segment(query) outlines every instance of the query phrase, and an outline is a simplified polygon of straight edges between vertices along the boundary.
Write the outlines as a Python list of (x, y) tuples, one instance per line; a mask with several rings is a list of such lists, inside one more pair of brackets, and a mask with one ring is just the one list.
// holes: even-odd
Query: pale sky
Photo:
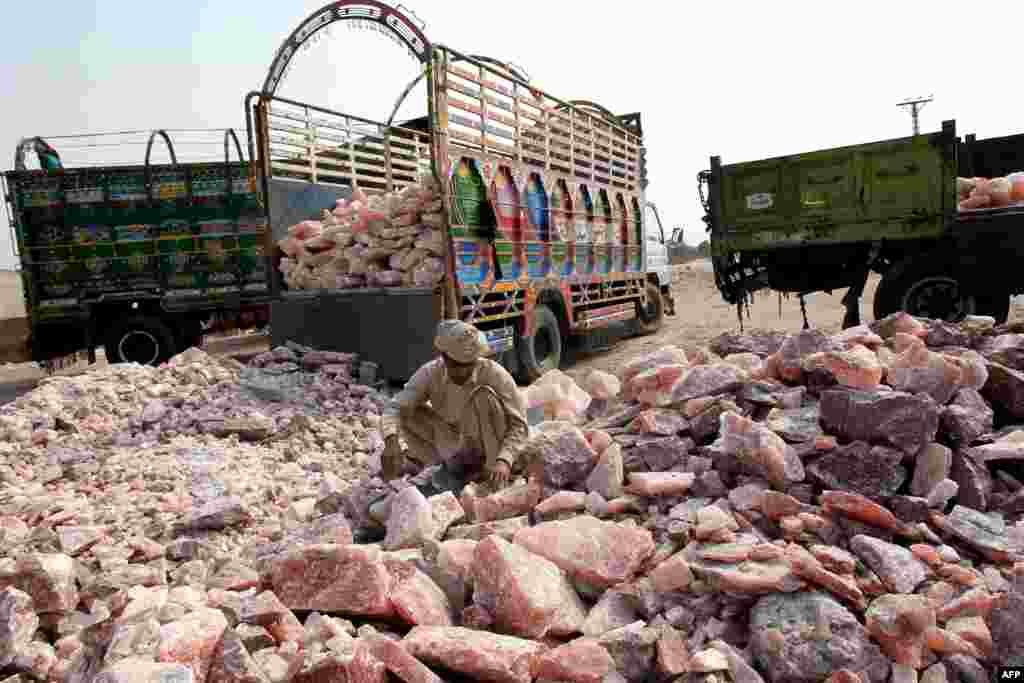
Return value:
[[(764, 1), (595, 3), (572, 0), (521, 0), (499, 4), (458, 0), (405, 0), (426, 25), (427, 38), (463, 51), (512, 61), (525, 69), (535, 84), (561, 99), (592, 99), (616, 113), (642, 112), (649, 165), (648, 199), (658, 204), (667, 230), (682, 225), (691, 245), (706, 239), (695, 179), (714, 153), (728, 163), (909, 135), (910, 115), (895, 103), (910, 96), (934, 94), (936, 100), (922, 111), (922, 130), (939, 130), (943, 119), (956, 119), (958, 132), (990, 137), (1023, 133), (1019, 33), (1024, 21), (1024, 5), (1010, 1), (990, 10), (958, 4), (904, 0), (845, 2)], [(237, 127), (244, 143), (243, 95), (261, 85), (278, 45), (325, 0), (260, 3), (239, 0), (152, 2), (61, 0), (57, 2), (6, 3), (0, 53), (0, 150), (3, 170), (12, 169), (15, 144), (21, 137), (160, 128), (183, 129)], [(386, 118), (397, 96), (417, 71), (414, 60), (381, 35), (349, 31), (336, 24), (330, 36), (295, 58), (292, 74), (277, 94), (374, 119)], [(100, 161), (117, 151), (119, 161), (143, 163), (143, 144), (118, 149), (66, 147), (51, 139), (68, 166)], [(182, 159), (222, 155), (219, 137), (180, 133)], [(425, 112), (425, 89), (417, 89), (402, 112), (413, 117)], [(10, 267), (13, 262), (5, 214), (0, 247), (0, 265)]]

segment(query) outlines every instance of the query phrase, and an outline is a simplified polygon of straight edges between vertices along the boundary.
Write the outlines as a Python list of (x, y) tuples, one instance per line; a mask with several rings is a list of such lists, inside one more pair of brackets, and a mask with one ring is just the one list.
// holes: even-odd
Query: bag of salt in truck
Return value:
[(420, 287), (431, 287), (441, 282), (445, 275), (445, 270), (443, 262), (439, 259), (433, 258), (427, 258), (418, 266), (413, 270), (413, 281), (415, 286)]

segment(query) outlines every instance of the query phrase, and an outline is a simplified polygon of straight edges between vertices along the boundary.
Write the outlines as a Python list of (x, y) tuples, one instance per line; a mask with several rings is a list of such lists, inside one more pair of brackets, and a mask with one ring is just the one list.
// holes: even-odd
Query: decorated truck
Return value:
[[(657, 213), (645, 201), (646, 174), (640, 114), (617, 116), (593, 102), (561, 100), (541, 90), (512, 65), (428, 42), (419, 25), (400, 10), (371, 0), (334, 2), (311, 15), (281, 46), (262, 89), (247, 96), (246, 109), (252, 167), (266, 196), (266, 216), (273, 232), (271, 333), (274, 345), (289, 340), (319, 348), (353, 352), (378, 365), (384, 378), (404, 379), (433, 356), (432, 337), (438, 319), (461, 318), (485, 332), (494, 354), (525, 382), (558, 365), (567, 339), (626, 321), (638, 334), (656, 331), (672, 307), (664, 233), (646, 217)], [(418, 82), (426, 83), (428, 116), (400, 123), (373, 121), (275, 94), (294, 54), (319, 31), (338, 21), (373, 27), (406, 47), (419, 64), (418, 76), (399, 98), (399, 105)], [(651, 251), (662, 256), (653, 268)]]
[(859, 324), (859, 301), (871, 271), (882, 275), (873, 304), (875, 319), (902, 310), (916, 316), (954, 321), (972, 313), (1006, 321), (1012, 295), (1024, 292), (1018, 261), (1024, 247), (1024, 135), (980, 140), (971, 135), (958, 139), (953, 121), (946, 121), (939, 132), (771, 159), (723, 165), (719, 157), (711, 157), (711, 169), (700, 174), (701, 191), (710, 237), (716, 282), (725, 301), (740, 305), (759, 289), (796, 294), (847, 289), (844, 327)]
[[(109, 362), (158, 363), (200, 341), (203, 334), (218, 325), (247, 326), (265, 324), (269, 317), (267, 223), (249, 164), (234, 130), (223, 132), (224, 160), (179, 162), (171, 134), (159, 129), (141, 140), (115, 136), (63, 136), (56, 148), (39, 138), (23, 139), (15, 151), (15, 169), (1, 176), (22, 281), (27, 317), (4, 321), (2, 360), (55, 362), (87, 353), (94, 362), (96, 347), (104, 346)], [(144, 163), (121, 163), (64, 167), (60, 150), (137, 151), (145, 143)], [(166, 145), (170, 163), (150, 163), (155, 142)], [(31, 170), (27, 154), (37, 155), (40, 168)]]

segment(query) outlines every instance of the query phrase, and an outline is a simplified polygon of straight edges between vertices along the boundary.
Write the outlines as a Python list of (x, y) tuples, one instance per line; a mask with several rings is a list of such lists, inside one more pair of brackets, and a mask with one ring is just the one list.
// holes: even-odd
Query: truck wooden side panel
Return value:
[(721, 210), (712, 227), (712, 244), (715, 254), (802, 246), (917, 239), (941, 235), (956, 206), (955, 136), (951, 125), (940, 133), (859, 145), (759, 161), (720, 166), (711, 184), (711, 199)]
[(523, 336), (532, 336), (532, 307), (556, 293), (569, 330), (584, 331), (633, 317), (645, 297), (644, 194), (643, 148), (639, 130), (593, 108), (562, 102), (484, 62), (435, 45), (428, 77), (430, 115), (423, 128), (392, 126), (263, 93), (251, 93), (247, 105), (262, 176), (269, 181), (286, 178), (327, 187), (358, 187), (369, 193), (393, 191), (414, 183), (422, 173), (433, 173), (442, 184), (449, 242), (444, 315), (461, 316), (494, 337), (495, 350), (511, 349), (514, 329)]
[[(455, 275), (463, 300), (462, 313), (472, 323), (524, 316), (523, 334), (532, 335), (530, 311), (543, 290), (561, 291), (570, 328), (582, 331), (635, 316), (635, 302), (643, 296), (645, 278), (642, 141), (638, 134), (594, 110), (564, 102), (490, 65), (442, 46), (435, 46), (432, 71), (433, 130), (436, 167), (446, 184)], [(490, 217), (475, 207), (482, 201), (494, 209)]]
[(5, 173), (23, 279), (27, 308), (34, 320), (79, 316), (94, 302), (138, 293), (165, 299), (168, 309), (200, 304), (208, 309), (228, 300), (267, 298), (266, 219), (246, 162), (151, 166), (148, 181), (144, 166), (83, 168), (58, 171), (17, 171)]

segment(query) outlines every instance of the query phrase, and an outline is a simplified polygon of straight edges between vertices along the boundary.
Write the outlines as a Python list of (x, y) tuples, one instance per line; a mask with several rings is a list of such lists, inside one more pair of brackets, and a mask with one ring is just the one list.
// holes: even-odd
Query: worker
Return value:
[[(519, 451), (529, 435), (525, 401), (511, 375), (500, 364), (483, 357), (490, 350), (483, 334), (473, 326), (458, 320), (444, 320), (438, 326), (434, 343), (440, 357), (426, 364), (415, 373), (384, 413), (381, 426), (386, 441), (382, 461), (384, 478), (388, 480), (400, 477), (409, 459), (418, 467), (441, 464), (449, 478), (464, 482), (487, 477), (495, 490), (506, 487), (518, 465)], [(399, 432), (408, 446), (404, 453), (399, 442)]]

